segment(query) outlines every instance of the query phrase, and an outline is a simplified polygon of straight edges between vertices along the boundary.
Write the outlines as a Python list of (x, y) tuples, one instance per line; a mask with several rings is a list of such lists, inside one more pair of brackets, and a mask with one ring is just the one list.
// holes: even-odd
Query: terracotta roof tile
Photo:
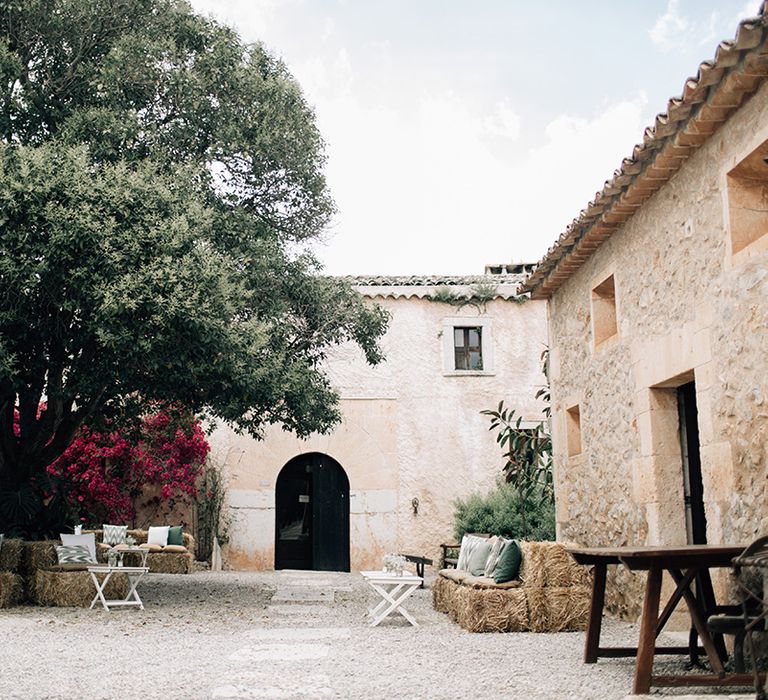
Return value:
[(367, 297), (396, 298), (423, 298), (433, 296), (437, 290), (446, 288), (459, 295), (471, 293), (472, 288), (479, 285), (495, 287), (494, 298), (510, 299), (518, 296), (517, 289), (524, 280), (533, 265), (526, 265), (523, 272), (507, 274), (459, 275), (422, 275), (400, 276), (348, 276), (343, 278)]
[(518, 290), (531, 293), (532, 298), (547, 298), (584, 263), (591, 253), (618, 228), (625, 223), (644, 202), (672, 177), (682, 165), (752, 93), (756, 91), (768, 76), (768, 19), (765, 0), (761, 6), (757, 17), (741, 21), (734, 39), (721, 42), (717, 48), (714, 59), (700, 64), (696, 77), (688, 78), (684, 84), (682, 95), (669, 100), (666, 112), (657, 115), (652, 126), (645, 130), (642, 143), (636, 145), (630, 157), (623, 160), (620, 168), (560, 236)]

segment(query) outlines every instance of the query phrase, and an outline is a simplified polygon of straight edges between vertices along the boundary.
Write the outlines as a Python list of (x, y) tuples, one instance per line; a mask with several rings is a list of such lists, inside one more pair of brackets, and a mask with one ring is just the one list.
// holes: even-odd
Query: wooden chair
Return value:
[(750, 586), (748, 580), (750, 572), (760, 574), (763, 581), (768, 577), (768, 535), (755, 540), (737, 557), (733, 559), (734, 571), (737, 583), (744, 594), (741, 605), (741, 615), (716, 615), (709, 618), (707, 624), (712, 633), (734, 634), (734, 671), (744, 672), (744, 663), (743, 648), (745, 644), (752, 662), (756, 695), (756, 700), (768, 700), (761, 675), (758, 669), (758, 662), (752, 637), (752, 632), (758, 629), (764, 630), (768, 629), (768, 600), (765, 595), (768, 589), (764, 584), (761, 592), (755, 592), (754, 586)]

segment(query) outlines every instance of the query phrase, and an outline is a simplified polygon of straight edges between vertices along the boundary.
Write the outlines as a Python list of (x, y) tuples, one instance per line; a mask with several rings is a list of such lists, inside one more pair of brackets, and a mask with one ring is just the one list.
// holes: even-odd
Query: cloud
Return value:
[(648, 32), (652, 42), (663, 50), (670, 50), (684, 45), (690, 30), (690, 21), (679, 12), (679, 0), (669, 0), (665, 13), (658, 18), (653, 26)]
[[(594, 115), (561, 114), (546, 125), (538, 143), (525, 148), (518, 143), (516, 158), (497, 148), (487, 135), (486, 119), (476, 113), (474, 101), (450, 92), (424, 93), (411, 114), (397, 107), (370, 107), (349, 94), (318, 104), (318, 120), (329, 145), (328, 179), (339, 208), (335, 235), (319, 252), (330, 273), (481, 273), (485, 263), (537, 260), (594, 195), (642, 135), (646, 102), (644, 95), (608, 104)], [(500, 114), (514, 115), (511, 105), (506, 101)], [(511, 116), (505, 134), (516, 131)]]
[(519, 115), (513, 108), (508, 98), (497, 103), (493, 113), (482, 120), (482, 127), (486, 133), (490, 135), (503, 137), (514, 141), (519, 138), (521, 125), (521, 119)]
[(763, 0), (748, 0), (735, 17), (733, 23), (736, 24), (745, 19), (756, 17), (758, 13)]
[(725, 16), (721, 11), (714, 10), (706, 17), (699, 20), (693, 20), (681, 12), (679, 0), (668, 0), (666, 11), (658, 17), (655, 23), (648, 31), (651, 41), (662, 51), (687, 51), (714, 44), (721, 39), (732, 37), (737, 24), (744, 19), (757, 16), (762, 0), (748, 0), (737, 14)]

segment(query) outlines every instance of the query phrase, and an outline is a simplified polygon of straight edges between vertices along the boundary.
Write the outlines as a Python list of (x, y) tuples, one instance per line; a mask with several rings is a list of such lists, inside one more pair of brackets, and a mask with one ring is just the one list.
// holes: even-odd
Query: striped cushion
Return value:
[(489, 539), (465, 534), (462, 539), (458, 560), (456, 568), (462, 570), (468, 570), (468, 561), (474, 551), (480, 546), (487, 543)]
[(507, 542), (504, 538), (496, 536), (492, 538), (493, 544), (492, 548), (487, 560), (484, 572), (484, 577), (492, 577), (494, 569), (495, 569), (500, 555)]
[(103, 524), (103, 543), (111, 545), (115, 545), (124, 543), (127, 536), (127, 525), (111, 525)]
[(87, 546), (79, 545), (57, 545), (56, 551), (59, 564), (81, 564), (96, 563), (92, 558)]

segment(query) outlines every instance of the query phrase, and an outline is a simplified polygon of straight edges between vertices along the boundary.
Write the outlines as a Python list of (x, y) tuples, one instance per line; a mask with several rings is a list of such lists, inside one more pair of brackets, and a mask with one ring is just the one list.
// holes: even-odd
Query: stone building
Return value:
[[(548, 301), (558, 538), (590, 545), (712, 543), (743, 543), (768, 530), (768, 497), (766, 463), (768, 448), (768, 83), (767, 19), (762, 8), (759, 17), (741, 22), (734, 40), (720, 43), (713, 61), (702, 63), (696, 77), (686, 81), (682, 96), (673, 99), (618, 171), (559, 238), (521, 288), (535, 299)], [(638, 599), (613, 601), (621, 611), (633, 611)]]
[[(212, 437), (213, 450), (225, 464), (229, 480), (229, 507), (234, 519), (227, 556), (229, 567), (245, 569), (300, 568), (359, 570), (379, 566), (388, 551), (439, 557), (439, 543), (453, 538), (453, 500), (459, 497), (493, 488), (503, 463), (487, 418), (479, 413), (503, 400), (527, 419), (540, 421), (542, 407), (534, 395), (544, 380), (538, 359), (546, 342), (545, 303), (516, 300), (516, 290), (531, 266), (501, 266), (476, 277), (428, 277), (352, 278), (360, 294), (390, 310), (391, 324), (382, 342), (387, 360), (377, 367), (368, 366), (355, 346), (339, 347), (328, 360), (326, 370), (340, 395), (343, 422), (329, 434), (301, 440), (275, 426), (261, 442), (221, 427)], [(457, 305), (457, 296), (471, 296), (471, 303)]]

